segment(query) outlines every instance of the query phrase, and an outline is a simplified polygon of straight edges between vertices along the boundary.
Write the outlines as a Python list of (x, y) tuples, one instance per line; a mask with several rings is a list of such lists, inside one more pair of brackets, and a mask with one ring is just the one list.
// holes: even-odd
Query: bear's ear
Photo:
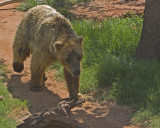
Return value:
[(77, 38), (78, 42), (78, 43), (82, 43), (83, 41), (83, 36), (78, 36), (78, 40)]
[(56, 41), (58, 42), (55, 42), (54, 46), (57, 51), (59, 51), (63, 46), (60, 41)]

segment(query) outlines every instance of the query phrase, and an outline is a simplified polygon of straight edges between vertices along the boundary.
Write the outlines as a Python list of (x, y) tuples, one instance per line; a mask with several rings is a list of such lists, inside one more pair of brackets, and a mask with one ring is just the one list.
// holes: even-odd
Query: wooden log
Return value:
[(56, 108), (54, 107), (32, 115), (25, 120), (24, 119), (24, 123), (17, 126), (17, 128), (89, 128), (88, 126), (82, 123), (80, 123), (70, 118), (70, 110), (75, 107), (79, 105), (80, 105), (86, 101), (83, 99), (76, 101), (75, 100), (69, 101), (64, 101), (60, 102)]
[(5, 0), (0, 2), (0, 7), (10, 4), (14, 3), (23, 2), (25, 0)]

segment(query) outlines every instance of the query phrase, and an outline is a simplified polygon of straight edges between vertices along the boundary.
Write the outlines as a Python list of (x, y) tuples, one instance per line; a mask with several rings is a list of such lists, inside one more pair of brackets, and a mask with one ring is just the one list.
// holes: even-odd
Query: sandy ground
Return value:
[[(21, 12), (14, 9), (19, 4), (11, 4), (6, 6), (0, 7), (0, 63), (6, 64), (9, 71), (8, 76), (8, 80), (6, 84), (9, 89), (14, 97), (29, 101), (30, 106), (28, 110), (21, 113), (17, 118), (17, 119), (21, 121), (27, 117), (31, 114), (38, 112), (47, 108), (56, 106), (59, 101), (63, 98), (68, 97), (67, 88), (66, 90), (65, 82), (58, 82), (54, 77), (54, 71), (50, 71), (46, 74), (48, 78), (46, 82), (45, 86), (41, 92), (33, 92), (29, 90), (30, 73), (29, 68), (30, 62), (29, 58), (25, 63), (25, 67), (24, 71), (20, 74), (13, 72), (12, 67), (12, 44), (15, 32), (18, 25), (24, 14), (24, 12)], [(100, 103), (87, 101), (82, 107), (77, 107), (72, 110), (72, 118), (73, 118), (88, 125), (92, 128), (139, 128), (136, 126), (131, 126), (131, 115), (135, 111), (126, 106), (119, 106), (113, 103), (108, 103), (110, 102), (104, 101), (102, 105), (98, 104)], [(99, 1), (88, 3), (86, 10), (89, 7), (91, 11), (90, 14), (88, 9), (86, 13), (87, 18), (92, 12), (92, 17), (94, 13), (96, 18), (96, 14), (95, 10), (98, 5), (95, 3), (97, 2), (101, 6), (105, 6), (104, 10), (103, 7), (99, 7), (98, 10), (101, 8), (105, 13), (105, 8), (109, 5), (105, 5), (105, 2), (107, 3), (107, 1)], [(77, 11), (74, 13), (80, 13), (84, 15), (85, 8), (80, 10), (82, 11), (79, 11), (82, 5), (77, 5)], [(109, 0), (114, 3), (117, 0)], [(95, 11), (93, 12), (91, 7), (92, 5)], [(100, 18), (105, 14), (99, 14)], [(142, 8), (144, 10), (144, 3)]]

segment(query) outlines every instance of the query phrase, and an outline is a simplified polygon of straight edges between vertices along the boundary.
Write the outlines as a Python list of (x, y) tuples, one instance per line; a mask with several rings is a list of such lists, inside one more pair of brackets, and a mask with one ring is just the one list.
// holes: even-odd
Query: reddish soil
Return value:
[[(9, 89), (14, 97), (30, 101), (29, 102), (29, 110), (23, 112), (16, 118), (21, 121), (27, 117), (31, 114), (38, 112), (47, 108), (56, 106), (59, 101), (63, 98), (68, 97), (67, 88), (66, 90), (65, 82), (58, 82), (54, 77), (54, 71), (47, 72), (48, 79), (45, 86), (41, 92), (34, 92), (30, 91), (28, 85), (30, 78), (30, 73), (29, 69), (30, 59), (25, 62), (25, 67), (24, 71), (20, 74), (13, 72), (12, 67), (12, 44), (15, 32), (18, 25), (24, 14), (24, 12), (21, 12), (14, 9), (19, 4), (11, 4), (6, 6), (0, 7), (0, 63), (6, 64), (9, 71), (8, 76), (8, 80), (6, 84)], [(88, 101), (81, 107), (72, 109), (72, 117), (78, 121), (88, 124), (92, 128), (139, 128), (136, 126), (131, 126), (131, 115), (135, 111), (126, 106), (119, 106), (114, 103), (110, 103), (105, 100), (101, 105), (97, 102)], [(107, 0), (100, 1), (96, 0), (95, 2), (87, 3), (87, 5), (82, 4), (80, 5), (76, 5), (77, 10), (74, 10), (76, 15), (82, 15), (88, 18), (96, 17), (97, 18), (102, 18), (105, 16), (115, 16), (119, 15), (119, 16), (123, 14), (123, 7), (128, 9), (130, 6), (131, 10), (143, 11), (144, 7), (144, 0), (139, 0), (134, 8), (132, 5), (134, 2), (128, 2), (124, 3), (119, 0), (111, 0), (107, 2)], [(139, 5), (141, 9), (137, 9), (137, 5)], [(114, 7), (113, 11), (110, 7)], [(112, 10), (109, 11), (108, 11), (109, 8)], [(113, 3), (109, 5), (108, 3)], [(107, 14), (107, 11), (110, 13)]]
[(76, 16), (78, 18), (82, 18), (98, 20), (105, 19), (107, 17), (120, 17), (126, 15), (127, 13), (132, 14), (134, 13), (139, 14), (143, 13), (145, 4), (145, 0), (130, 0), (126, 2), (124, 1), (126, 0), (96, 0), (94, 1), (93, 1), (76, 5), (74, 7), (72, 10), (72, 11)]

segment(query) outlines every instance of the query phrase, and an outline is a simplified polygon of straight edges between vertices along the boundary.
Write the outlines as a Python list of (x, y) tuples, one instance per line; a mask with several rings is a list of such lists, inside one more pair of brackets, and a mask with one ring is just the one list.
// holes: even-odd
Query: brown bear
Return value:
[(79, 81), (81, 69), (81, 60), (83, 56), (83, 46), (82, 48), (83, 36), (77, 36), (71, 25), (69, 21), (54, 9), (49, 6), (45, 5), (40, 5), (35, 7), (34, 7), (27, 12), (18, 27), (16, 33), (13, 44), (13, 67), (14, 71), (18, 72), (22, 72), (24, 68), (24, 60), (32, 54), (30, 69), (31, 73), (31, 79), (30, 86), (31, 90), (36, 91), (40, 91), (44, 83), (44, 79), (45, 69), (51, 64), (56, 61), (59, 61), (64, 68), (64, 75), (67, 85), (69, 93), (69, 97), (72, 99), (78, 98), (79, 88)]

